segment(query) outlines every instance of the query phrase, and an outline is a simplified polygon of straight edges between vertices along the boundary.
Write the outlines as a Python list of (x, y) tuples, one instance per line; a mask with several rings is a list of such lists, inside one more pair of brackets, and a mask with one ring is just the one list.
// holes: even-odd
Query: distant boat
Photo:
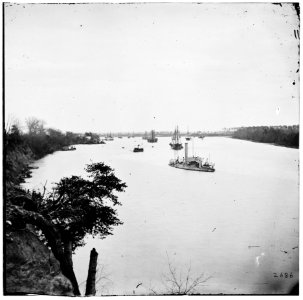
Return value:
[(114, 139), (111, 134), (112, 133), (108, 134), (105, 138), (105, 141), (113, 141)]
[(142, 139), (147, 140), (148, 138), (147, 132), (145, 132), (144, 137), (143, 135)]
[(100, 140), (99, 144), (106, 144), (104, 140)]
[(180, 132), (179, 134), (178, 126), (177, 126), (173, 134), (172, 138), (172, 142), (169, 144), (173, 150), (181, 150), (183, 147), (181, 141)]
[(151, 136), (147, 138), (147, 142), (152, 143), (156, 143), (158, 140), (159, 139), (155, 137), (155, 132), (153, 129), (151, 132)]
[(77, 149), (73, 146), (65, 146), (60, 150), (63, 151), (73, 151)]
[(205, 136), (203, 135), (199, 135), (198, 138), (203, 139), (204, 139)]
[(188, 130), (187, 131), (187, 136), (184, 138), (188, 141), (191, 140), (191, 137)]
[(179, 158), (171, 160), (169, 163), (169, 166), (181, 169), (188, 170), (206, 172), (213, 172), (215, 171), (214, 164), (209, 161), (208, 159), (204, 159), (197, 156), (189, 157), (188, 156), (188, 143), (185, 143), (185, 158), (183, 158), (180, 162)]
[(133, 149), (133, 152), (143, 152), (144, 150), (142, 146), (141, 148), (139, 144), (138, 146)]

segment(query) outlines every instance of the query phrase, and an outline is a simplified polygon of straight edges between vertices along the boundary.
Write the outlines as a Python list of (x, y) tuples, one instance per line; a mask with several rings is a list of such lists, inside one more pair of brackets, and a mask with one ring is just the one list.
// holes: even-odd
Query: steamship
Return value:
[(139, 145), (133, 149), (133, 152), (143, 152), (144, 151), (143, 147), (142, 147)]
[(171, 160), (170, 159), (169, 166), (181, 169), (196, 171), (209, 172), (213, 172), (215, 171), (214, 164), (212, 163), (207, 159), (196, 156), (188, 157), (188, 143), (185, 143), (185, 157), (181, 160), (179, 160), (179, 158)]

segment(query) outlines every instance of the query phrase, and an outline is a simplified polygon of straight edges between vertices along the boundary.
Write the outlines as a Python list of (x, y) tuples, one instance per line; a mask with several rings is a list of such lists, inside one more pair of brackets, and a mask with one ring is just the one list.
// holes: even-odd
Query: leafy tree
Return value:
[(65, 134), (65, 138), (67, 146), (68, 145), (75, 144), (79, 143), (79, 135), (69, 131), (68, 130)]
[(65, 146), (69, 145), (67, 142), (66, 135), (64, 134), (59, 130), (48, 128), (46, 131), (46, 139), (48, 146), (49, 151), (52, 152)]
[(35, 158), (38, 159), (51, 152), (48, 146), (47, 136), (45, 126), (44, 128), (45, 122), (42, 120), (40, 120), (34, 117), (31, 117), (26, 120), (27, 131), (29, 131), (24, 136), (25, 143), (27, 144), (33, 153)]
[(7, 188), (12, 185), (19, 184), (23, 181), (24, 172), (30, 162), (32, 157), (32, 153), (29, 147), (24, 141), (20, 127), (19, 122), (15, 122), (17, 123), (12, 123), (9, 128), (4, 130), (4, 143), (5, 147), (3, 152), (5, 160), (5, 183)]
[(63, 178), (48, 195), (34, 192), (30, 195), (23, 193), (8, 195), (7, 215), (7, 219), (12, 226), (16, 225), (20, 226), (21, 221), (25, 224), (30, 224), (35, 225), (37, 229), (42, 231), (48, 245), (60, 263), (62, 273), (71, 281), (75, 295), (80, 295), (78, 284), (73, 269), (72, 253), (78, 247), (84, 245), (84, 238), (86, 234), (97, 236), (102, 239), (111, 234), (114, 226), (123, 224), (117, 217), (117, 213), (113, 206), (121, 204), (114, 192), (123, 192), (127, 185), (114, 175), (113, 169), (102, 163), (94, 163), (87, 166), (88, 180), (78, 176), (74, 176)]
[(18, 145), (22, 144), (21, 131), (18, 125), (14, 124), (13, 124), (8, 132), (5, 131), (5, 138), (7, 150), (14, 150)]
[(84, 143), (96, 144), (99, 143), (99, 135), (91, 132), (85, 132), (84, 137)]

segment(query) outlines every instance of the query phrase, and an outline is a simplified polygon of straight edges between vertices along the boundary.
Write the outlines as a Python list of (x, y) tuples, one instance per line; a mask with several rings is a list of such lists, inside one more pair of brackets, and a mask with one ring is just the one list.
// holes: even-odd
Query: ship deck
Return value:
[(214, 172), (215, 170), (215, 169), (207, 167), (202, 166), (201, 168), (196, 167), (192, 166), (185, 165), (183, 164), (178, 163), (176, 164), (170, 164), (170, 166), (181, 169), (194, 171), (207, 172)]

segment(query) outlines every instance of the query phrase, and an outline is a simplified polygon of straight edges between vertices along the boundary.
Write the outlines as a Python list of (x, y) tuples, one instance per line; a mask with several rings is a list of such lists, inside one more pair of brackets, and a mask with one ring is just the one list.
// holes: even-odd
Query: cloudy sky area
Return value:
[(178, 124), (181, 130), (211, 130), (237, 126), (278, 125), (299, 124), (299, 98), (298, 47), (299, 41), (293, 32), (298, 29), (298, 18), (292, 4), (275, 5), (269, 4), (158, 4), (154, 3), (129, 5), (107, 4), (66, 5), (26, 4), (15, 5), (5, 4), (5, 111), (6, 117), (14, 116), (24, 123), (25, 119), (32, 116), (45, 120), (46, 126), (70, 131), (121, 132), (155, 130), (172, 130)]

